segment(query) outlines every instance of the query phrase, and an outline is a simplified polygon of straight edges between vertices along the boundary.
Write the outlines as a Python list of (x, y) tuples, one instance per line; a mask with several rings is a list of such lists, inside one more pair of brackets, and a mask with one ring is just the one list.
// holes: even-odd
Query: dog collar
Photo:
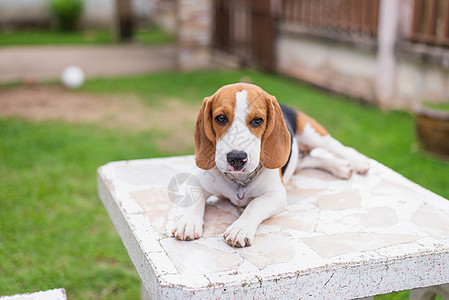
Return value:
[(233, 173), (226, 172), (222, 172), (225, 178), (229, 179), (228, 180), (237, 184), (236, 194), (239, 200), (240, 200), (244, 199), (246, 190), (246, 186), (251, 182), (259, 175), (261, 170), (263, 167), (261, 163), (259, 163), (255, 170), (252, 171), (248, 176), (245, 181), (241, 181), (235, 178), (232, 174)]

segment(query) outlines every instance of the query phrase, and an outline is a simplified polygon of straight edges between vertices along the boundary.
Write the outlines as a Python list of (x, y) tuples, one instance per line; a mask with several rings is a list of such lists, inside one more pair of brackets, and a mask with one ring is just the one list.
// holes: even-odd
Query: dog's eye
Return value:
[(227, 120), (226, 116), (222, 115), (218, 115), (220, 116), (215, 117), (215, 120), (218, 124), (223, 126), (226, 125), (227, 121)]
[(251, 126), (253, 127), (257, 127), (261, 125), (262, 124), (264, 120), (261, 118), (254, 118), (250, 123)]

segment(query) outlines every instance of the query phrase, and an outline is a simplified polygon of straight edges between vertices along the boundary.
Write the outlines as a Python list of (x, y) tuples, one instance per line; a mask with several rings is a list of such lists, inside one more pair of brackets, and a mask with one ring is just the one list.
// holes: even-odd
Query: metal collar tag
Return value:
[(233, 173), (225, 172), (222, 173), (228, 180), (237, 184), (236, 194), (239, 200), (240, 200), (244, 199), (246, 190), (246, 186), (256, 178), (260, 172), (263, 166), (260, 162), (259, 164), (255, 170), (250, 173), (245, 181), (241, 181), (235, 178), (232, 174)]

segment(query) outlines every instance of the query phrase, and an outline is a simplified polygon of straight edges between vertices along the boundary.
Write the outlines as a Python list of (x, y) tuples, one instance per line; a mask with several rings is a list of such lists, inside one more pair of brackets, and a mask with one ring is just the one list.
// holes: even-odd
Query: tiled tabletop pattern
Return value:
[(373, 160), (368, 174), (364, 176), (355, 175), (349, 180), (340, 180), (320, 170), (304, 170), (294, 176), (288, 184), (288, 207), (283, 213), (265, 221), (259, 227), (252, 247), (233, 248), (225, 243), (222, 236), (223, 232), (243, 211), (223, 199), (210, 199), (206, 207), (204, 238), (188, 242), (175, 240), (169, 232), (170, 225), (183, 211), (173, 205), (167, 194), (167, 184), (176, 174), (192, 172), (195, 168), (193, 156), (179, 157), (109, 163), (98, 170), (99, 194), (129, 253), (150, 297), (170, 299), (211, 297), (231, 299), (276, 298), (358, 298), (395, 291), (445, 283), (449, 283), (449, 202), (413, 183)]

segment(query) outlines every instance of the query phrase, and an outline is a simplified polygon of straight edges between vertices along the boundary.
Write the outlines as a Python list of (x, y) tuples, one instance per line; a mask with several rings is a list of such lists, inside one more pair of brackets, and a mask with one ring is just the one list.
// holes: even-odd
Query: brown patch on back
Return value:
[(325, 136), (329, 134), (326, 129), (314, 119), (311, 117), (302, 112), (298, 112), (297, 121), (297, 132), (298, 134), (303, 132), (306, 125), (308, 124), (318, 132), (321, 136)]

